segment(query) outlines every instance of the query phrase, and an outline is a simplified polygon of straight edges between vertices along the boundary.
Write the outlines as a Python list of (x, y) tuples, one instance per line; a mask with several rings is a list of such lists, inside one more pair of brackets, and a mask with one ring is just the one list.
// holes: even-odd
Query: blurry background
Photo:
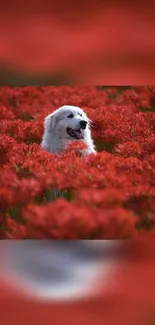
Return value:
[(132, 324), (137, 325), (153, 325), (155, 320), (155, 282), (154, 278), (155, 266), (155, 248), (154, 241), (145, 241), (82, 241), (5, 241), (1, 242), (0, 249), (0, 318), (3, 325), (9, 325), (10, 323), (14, 325), (40, 325), (44, 324), (49, 325), (53, 322), (57, 325), (71, 324), (93, 325), (97, 324), (116, 325)]
[(127, 85), (132, 84), (154, 84), (155, 60), (155, 45), (154, 41), (155, 27), (155, 3), (152, 1), (108, 1), (104, 2), (100, 0), (88, 2), (84, 3), (80, 0), (72, 2), (68, 0), (52, 2), (47, 0), (43, 1), (25, 1), (15, 0), (14, 3), (7, 1), (1, 5), (0, 16), (0, 85), (42, 85), (53, 84), (57, 85), (92, 84), (103, 84), (116, 85), (123, 84)]
[(27, 293), (29, 298), (30, 296), (45, 300), (51, 299), (55, 301), (75, 300), (91, 296), (93, 291), (94, 295), (98, 294), (98, 282), (101, 277), (105, 288), (106, 288), (112, 273), (114, 270), (116, 262), (119, 256), (118, 251), (121, 245), (119, 242), (110, 240), (104, 242), (97, 240), (76, 240), (71, 242), (63, 240), (57, 241), (44, 241), (34, 240), (20, 241), (5, 241), (0, 247), (0, 251), (3, 257), (3, 264), (1, 267), (1, 276), (13, 284), (17, 289), (21, 287), (23, 292)]

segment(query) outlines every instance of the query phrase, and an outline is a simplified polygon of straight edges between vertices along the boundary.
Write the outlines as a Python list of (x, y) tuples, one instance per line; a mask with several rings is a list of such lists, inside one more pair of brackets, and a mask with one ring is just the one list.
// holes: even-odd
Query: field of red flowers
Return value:
[[(0, 87), (0, 239), (7, 239), (11, 238), (22, 239), (39, 238), (60, 239), (88, 239), (129, 238), (154, 235), (155, 230), (155, 87), (89, 87), (50, 86), (46, 87)], [(78, 142), (66, 149), (60, 158), (57, 154), (49, 154), (40, 147), (43, 131), (43, 121), (45, 116), (64, 104), (69, 104), (79, 106), (84, 109), (93, 123), (92, 134), (98, 151), (97, 155), (82, 158), (77, 154), (83, 144)], [(50, 202), (51, 187), (67, 191), (64, 199), (58, 197), (54, 202)]]

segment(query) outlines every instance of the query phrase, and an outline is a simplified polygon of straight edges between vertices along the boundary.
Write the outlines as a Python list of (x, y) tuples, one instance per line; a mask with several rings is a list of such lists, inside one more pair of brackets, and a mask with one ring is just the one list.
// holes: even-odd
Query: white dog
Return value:
[(68, 105), (64, 105), (46, 117), (44, 123), (44, 133), (41, 145), (44, 149), (52, 153), (58, 153), (64, 150), (69, 143), (74, 140), (83, 140), (86, 144), (87, 148), (83, 154), (87, 154), (96, 153), (93, 141), (91, 137), (90, 125), (90, 121), (87, 116), (81, 108), (74, 106)]

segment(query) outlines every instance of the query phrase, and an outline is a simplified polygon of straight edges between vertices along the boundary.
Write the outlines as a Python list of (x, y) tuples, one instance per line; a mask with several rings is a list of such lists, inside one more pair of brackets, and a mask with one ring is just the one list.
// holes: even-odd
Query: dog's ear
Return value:
[(47, 129), (47, 132), (51, 133), (53, 128), (54, 128), (56, 120), (56, 113), (54, 113), (56, 112), (52, 113), (45, 118), (44, 123), (44, 127), (46, 131)]

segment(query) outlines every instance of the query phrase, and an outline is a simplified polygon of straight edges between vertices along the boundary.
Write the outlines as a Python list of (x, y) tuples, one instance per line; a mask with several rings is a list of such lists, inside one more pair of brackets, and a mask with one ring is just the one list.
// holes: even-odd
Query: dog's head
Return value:
[(45, 132), (47, 132), (58, 139), (67, 139), (71, 141), (74, 140), (80, 140), (85, 139), (86, 136), (89, 130), (89, 120), (87, 116), (81, 108), (75, 106), (65, 105), (64, 105), (51, 114), (46, 117), (45, 122)]

